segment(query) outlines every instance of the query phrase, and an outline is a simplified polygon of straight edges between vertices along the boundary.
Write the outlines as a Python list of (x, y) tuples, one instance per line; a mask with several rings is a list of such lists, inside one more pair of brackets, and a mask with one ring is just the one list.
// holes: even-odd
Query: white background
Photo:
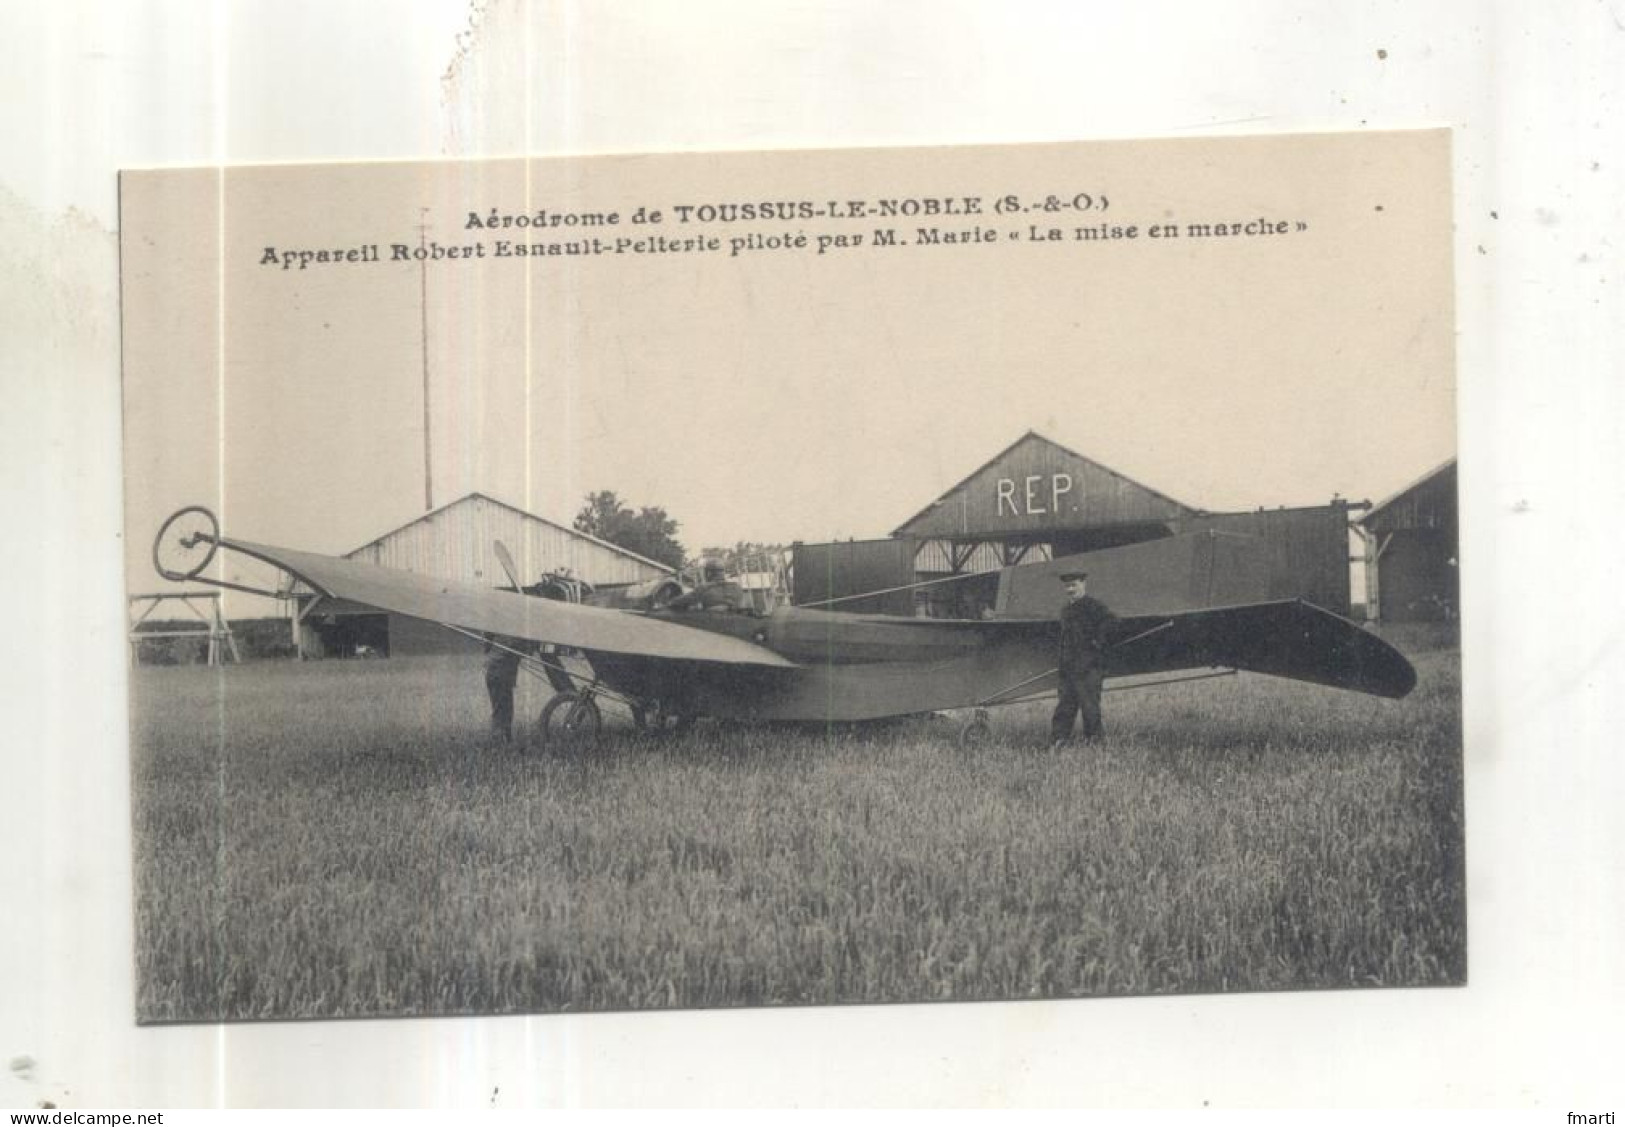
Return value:
[[(275, 2), (94, 4), (83, 0), (0, 9), (0, 356), (6, 681), (0, 725), (4, 865), (0, 867), (0, 1103), (11, 1105), (470, 1105), (725, 1104), (1476, 1105), (1619, 1110), (1625, 881), (1619, 748), (1622, 625), (1617, 584), (1622, 394), (1620, 236), (1625, 2), (1507, 3), (784, 4), (491, 5)], [(1026, 1004), (138, 1029), (133, 1026), (120, 488), (114, 171), (122, 165), (1031, 140), (1442, 125), (1455, 127), (1469, 844), (1470, 984), (1466, 989)]]

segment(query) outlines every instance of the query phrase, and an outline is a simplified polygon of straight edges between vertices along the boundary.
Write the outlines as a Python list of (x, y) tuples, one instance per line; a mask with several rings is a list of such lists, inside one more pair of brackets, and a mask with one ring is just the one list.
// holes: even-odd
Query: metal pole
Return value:
[[(432, 496), (431, 449), (430, 373), (427, 346), (427, 256), (420, 263), (420, 346), (422, 365), (422, 399), (423, 411), (425, 511), (432, 511), (434, 507)], [(426, 249), (426, 222), (420, 222), (420, 249)], [(426, 207), (419, 210), (426, 216), (428, 210)]]

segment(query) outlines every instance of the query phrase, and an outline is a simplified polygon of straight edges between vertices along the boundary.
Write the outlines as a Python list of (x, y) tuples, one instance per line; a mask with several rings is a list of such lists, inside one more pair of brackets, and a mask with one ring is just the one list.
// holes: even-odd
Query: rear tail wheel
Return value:
[(597, 744), (602, 728), (602, 714), (596, 702), (589, 696), (572, 691), (557, 694), (543, 707), (538, 723), (539, 737), (546, 748), (572, 754), (589, 751)]
[(984, 709), (977, 709), (971, 719), (964, 724), (958, 736), (958, 744), (961, 749), (967, 751), (979, 750), (987, 746), (991, 739), (992, 730), (988, 712)]
[(177, 511), (166, 520), (155, 537), (153, 548), (154, 569), (164, 578), (172, 581), (183, 581), (198, 576), (212, 560), (218, 548), (219, 524), (211, 511), (202, 506), (188, 506)]

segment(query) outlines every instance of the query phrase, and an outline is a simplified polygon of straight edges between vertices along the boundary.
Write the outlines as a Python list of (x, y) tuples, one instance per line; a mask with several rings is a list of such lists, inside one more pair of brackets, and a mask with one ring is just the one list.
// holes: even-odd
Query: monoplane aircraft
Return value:
[[(546, 647), (536, 667), (558, 690), (541, 713), (539, 737), (555, 744), (586, 746), (597, 740), (602, 724), (600, 699), (627, 705), (640, 725), (670, 719), (681, 727), (700, 717), (757, 721), (854, 722), (964, 709), (974, 712), (961, 737), (968, 744), (987, 734), (986, 709), (1055, 693), (1056, 613), (1063, 595), (1055, 575), (1086, 560), (1092, 587), (1119, 615), (1106, 663), (1110, 678), (1206, 670), (1256, 672), (1392, 698), (1404, 697), (1415, 685), (1415, 670), (1393, 647), (1336, 614), (1296, 599), (1264, 599), (1258, 551), (1235, 539), (1201, 532), (1002, 570), (998, 604), (991, 618), (951, 619), (843, 612), (823, 606), (781, 606), (764, 613), (695, 596), (670, 579), (615, 593), (610, 606), (526, 594), (501, 550), (513, 589), (501, 590), (292, 549), (225, 538), (208, 510), (193, 505), (169, 517), (154, 542), (154, 566), (167, 579), (240, 586), (203, 575), (220, 548), (272, 564), (319, 594), (429, 621), (474, 638), (498, 637)], [(579, 652), (585, 672), (572, 672), (559, 652)]]

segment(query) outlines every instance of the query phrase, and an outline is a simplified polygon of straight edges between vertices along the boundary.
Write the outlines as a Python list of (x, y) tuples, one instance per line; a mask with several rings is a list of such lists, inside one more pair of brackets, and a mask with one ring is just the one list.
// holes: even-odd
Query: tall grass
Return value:
[[(479, 662), (456, 658), (134, 672), (138, 1017), (151, 1021), (969, 999), (1457, 983), (1465, 973), (1458, 673), (1453, 651), (1421, 654), (1419, 690), (1398, 703), (1251, 676), (1107, 696), (1107, 741), (1050, 753), (1041, 704), (999, 711), (991, 747), (960, 752), (954, 722), (927, 719), (871, 731), (700, 726), (687, 738), (643, 739), (612, 723), (606, 747), (584, 759), (487, 749)], [(533, 685), (520, 705), (534, 717), (546, 690)]]

